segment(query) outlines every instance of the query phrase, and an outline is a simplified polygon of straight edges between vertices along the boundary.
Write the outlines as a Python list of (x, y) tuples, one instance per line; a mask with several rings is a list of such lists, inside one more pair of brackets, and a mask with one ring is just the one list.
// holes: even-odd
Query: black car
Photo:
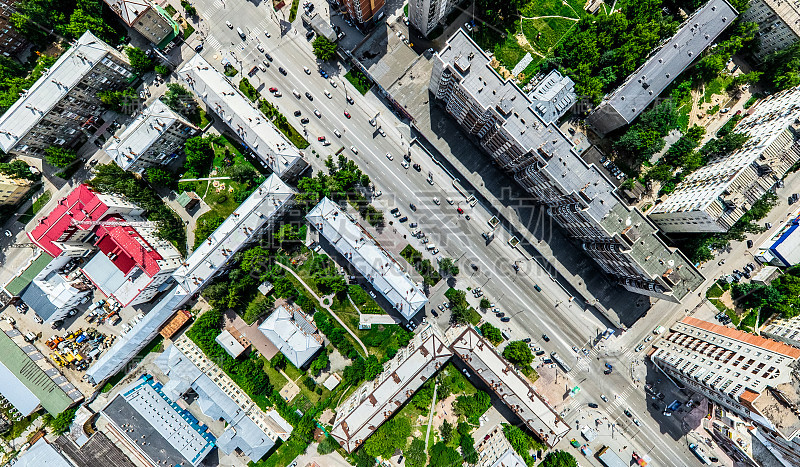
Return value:
[(305, 96), (311, 101), (313, 101), (313, 96), (309, 93), (311, 92), (305, 92)]
[(399, 212), (399, 208), (396, 207), (394, 208), (390, 211), (391, 214), (395, 214), (395, 213)]
[(475, 271), (477, 271), (479, 269), (477, 265), (475, 263), (471, 263), (471, 268)]
[(421, 168), (420, 164), (416, 163), (414, 163), (413, 166), (413, 168), (419, 172), (420, 170), (421, 172)]
[(588, 403), (587, 405), (591, 408), (597, 408), (599, 407), (598, 404), (594, 403)]
[(631, 416), (632, 418), (632, 413), (627, 409), (625, 409), (624, 412), (625, 415), (630, 418)]
[(419, 225), (415, 222), (414, 223), (410, 223), (409, 226), (411, 228), (415, 228)]
[(303, 124), (307, 124), (309, 123), (309, 119), (305, 117), (301, 119), (301, 123)]
[(501, 317), (501, 322), (508, 322), (510, 321), (510, 317), (503, 317), (502, 319)]
[(536, 357), (537, 356), (540, 356), (545, 355), (545, 351), (540, 350), (540, 351), (535, 352)]
[(204, 47), (204, 45), (205, 44), (201, 43), (194, 48), (195, 52), (199, 52), (198, 53), (202, 51)]
[(544, 335), (543, 333), (542, 338), (545, 342), (549, 342), (550, 340), (549, 335), (548, 337), (545, 333)]
[(306, 35), (307, 40), (309, 40), (314, 37), (314, 32), (311, 30), (307, 32)]
[(407, 215), (402, 217), (397, 220), (401, 223), (403, 223), (407, 221), (408, 219)]
[(752, 248), (753, 246), (754, 245), (753, 240), (747, 240), (747, 248)]
[(294, 110), (294, 116), (299, 117), (301, 115), (301, 111), (300, 110), (296, 110), (295, 112)]
[(527, 337), (528, 338), (524, 338), (523, 341), (523, 342), (528, 343), (532, 342), (531, 341), (531, 338)]
[(354, 105), (354, 101), (351, 96), (348, 95), (346, 98), (347, 102), (352, 105), (353, 103)]
[(282, 75), (286, 76), (287, 74), (286, 70), (284, 68), (280, 67), (279, 66), (279, 71)]
[(417, 209), (416, 205), (414, 203), (410, 203), (409, 205), (410, 209), (412, 209), (414, 211), (418, 210)]
[(431, 314), (432, 312), (433, 316), (437, 317), (439, 316), (437, 311), (435, 309), (431, 309)]
[(411, 159), (409, 155), (408, 154), (404, 154), (404, 156), (403, 156), (405, 161), (410, 162), (411, 162)]
[[(269, 53), (264, 53), (265, 57), (271, 62), (273, 61), (273, 59)], [(286, 71), (281, 67), (279, 67), (279, 70), (282, 74), (286, 75)]]
[(505, 316), (505, 313), (503, 312), (497, 312), (496, 315), (498, 318), (501, 318)]

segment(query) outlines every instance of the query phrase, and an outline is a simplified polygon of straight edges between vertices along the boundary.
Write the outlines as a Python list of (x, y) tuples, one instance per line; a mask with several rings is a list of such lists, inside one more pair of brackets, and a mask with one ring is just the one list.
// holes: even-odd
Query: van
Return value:
[(653, 330), (653, 334), (658, 335), (662, 334), (663, 333), (665, 329), (664, 326), (658, 326)]
[(430, 250), (434, 250), (436, 247), (435, 245), (431, 243), (426, 246), (426, 249), (430, 251)]
[(236, 29), (238, 34), (243, 40), (246, 39), (246, 35), (245, 34), (241, 29), (242, 28), (238, 27)]

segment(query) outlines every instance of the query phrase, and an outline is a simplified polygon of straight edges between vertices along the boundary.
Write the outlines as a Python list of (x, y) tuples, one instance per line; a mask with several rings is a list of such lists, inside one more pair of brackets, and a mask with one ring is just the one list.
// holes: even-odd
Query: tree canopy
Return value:
[(17, 159), (7, 163), (0, 163), (0, 173), (1, 173), (8, 177), (16, 179), (25, 179), (33, 181), (37, 181), (41, 178), (41, 174), (32, 172), (30, 166), (22, 160)]
[(45, 149), (45, 158), (48, 163), (56, 167), (64, 168), (76, 161), (77, 156), (74, 150), (64, 148), (57, 146), (51, 146)]
[(496, 346), (504, 340), (499, 329), (490, 323), (486, 322), (480, 326), (481, 332), (486, 339)]
[(152, 71), (155, 66), (155, 62), (140, 48), (132, 46), (129, 46), (124, 49), (133, 70), (139, 73), (144, 73)]
[(326, 61), (332, 59), (335, 55), (337, 48), (337, 44), (328, 40), (328, 39), (322, 36), (317, 35), (312, 44), (313, 48), (313, 52), (316, 57), (321, 60)]
[(560, 451), (552, 451), (548, 452), (540, 466), (541, 467), (577, 467), (577, 460), (570, 453), (558, 450)]
[(522, 341), (512, 341), (504, 348), (502, 356), (511, 362), (523, 366), (529, 365), (533, 360), (533, 355), (528, 345)]

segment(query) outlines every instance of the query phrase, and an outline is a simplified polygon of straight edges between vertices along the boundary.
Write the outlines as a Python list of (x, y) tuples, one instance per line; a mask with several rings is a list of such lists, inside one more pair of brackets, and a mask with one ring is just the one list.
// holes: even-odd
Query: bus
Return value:
[(551, 355), (552, 360), (556, 362), (567, 373), (571, 371), (571, 369), (567, 363), (560, 358), (556, 352), (552, 352)]

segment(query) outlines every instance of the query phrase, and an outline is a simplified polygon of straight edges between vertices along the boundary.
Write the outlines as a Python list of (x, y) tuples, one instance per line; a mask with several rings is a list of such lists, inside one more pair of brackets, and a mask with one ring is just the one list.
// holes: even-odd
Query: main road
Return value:
[[(221, 59), (228, 58), (243, 74), (264, 60), (264, 54), (256, 50), (259, 44), (274, 58), (266, 72), (258, 71), (250, 80), (270, 102), (276, 105), (295, 127), (304, 131), (312, 144), (305, 152), (315, 170), (324, 170), (324, 156), (343, 147), (345, 155), (355, 161), (383, 194), (373, 201), (393, 223), (399, 238), (405, 235), (411, 245), (431, 256), (410, 234), (409, 223), (415, 222), (440, 249), (439, 255), (457, 259), (462, 272), (459, 277), (462, 286), (481, 287), (489, 299), (511, 318), (510, 323), (501, 323), (491, 312), (484, 317), (515, 339), (530, 337), (548, 352), (556, 351), (574, 367), (570, 375), (572, 385), (580, 384), (582, 391), (565, 415), (571, 424), (586, 401), (599, 401), (599, 393), (611, 397), (609, 404), (601, 404), (610, 419), (619, 419), (620, 429), (631, 438), (630, 447), (649, 454), (661, 465), (672, 465), (677, 455), (686, 466), (696, 464), (693, 456), (682, 446), (672, 442), (655, 421), (646, 416), (646, 397), (621, 370), (629, 365), (632, 351), (606, 356), (600, 361), (598, 347), (586, 355), (574, 354), (572, 347), (582, 348), (607, 325), (590, 312), (579, 308), (545, 270), (508, 244), (509, 234), (499, 228), (493, 241), (486, 242), (480, 234), (489, 230), (489, 212), (480, 205), (470, 206), (453, 183), (453, 179), (420, 146), (410, 144), (408, 127), (384, 107), (376, 107), (344, 79), (344, 70), (336, 63), (317, 63), (303, 29), (290, 28), (282, 35), (271, 13), (248, 2), (226, 2), (223, 8), (220, 0), (204, 0), (196, 5), (204, 20), (205, 47), (202, 53), (209, 62), (221, 69)], [(642, 427), (635, 426), (621, 413), (629, 406), (640, 418)], [(407, 223), (400, 223), (387, 212), (395, 207), (410, 218)], [(420, 171), (402, 166), (403, 155), (411, 153), (412, 162), (421, 164)], [(619, 369), (607, 377), (598, 377), (606, 360)], [(284, 96), (277, 98), (266, 90), (271, 87), (277, 87)], [(324, 146), (316, 140), (323, 135), (332, 145)], [(324, 80), (318, 72), (320, 67), (332, 77)], [(236, 32), (237, 26), (247, 33), (243, 41)], [(546, 343), (540, 338), (545, 333), (552, 339)], [(286, 77), (279, 73), (278, 66), (288, 71)], [(301, 117), (310, 120), (306, 125), (300, 123)], [(513, 268), (514, 263), (521, 267), (518, 273)], [(298, 91), (301, 97), (294, 97), (292, 90)], [(381, 136), (378, 126), (387, 134)], [(466, 212), (459, 215), (458, 206)], [(430, 173), (434, 183), (427, 181)], [(228, 20), (233, 28), (225, 27)]]

